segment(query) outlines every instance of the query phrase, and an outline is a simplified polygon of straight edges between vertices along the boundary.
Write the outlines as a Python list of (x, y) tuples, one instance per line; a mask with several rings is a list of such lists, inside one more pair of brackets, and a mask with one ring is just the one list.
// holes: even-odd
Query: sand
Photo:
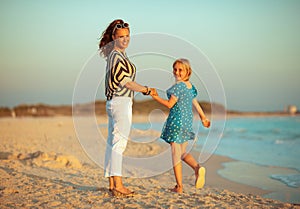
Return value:
[[(107, 179), (103, 177), (103, 169), (91, 160), (86, 154), (82, 148), (75, 132), (72, 117), (50, 117), (46, 118), (0, 118), (0, 176), (1, 180), (0, 189), (0, 208), (122, 208), (300, 208), (300, 206), (261, 197), (270, 191), (233, 182), (221, 177), (217, 171), (222, 168), (222, 163), (234, 161), (229, 158), (213, 155), (204, 165), (207, 169), (207, 180), (204, 188), (196, 190), (193, 185), (194, 179), (192, 171), (184, 166), (184, 194), (177, 194), (169, 192), (169, 188), (174, 187), (175, 183), (172, 170), (150, 178), (124, 178), (125, 185), (137, 192), (136, 196), (129, 198), (116, 198), (111, 195), (108, 189)], [(142, 155), (146, 153), (153, 156), (165, 147), (149, 143), (132, 147), (130, 142), (126, 151), (125, 155)]]

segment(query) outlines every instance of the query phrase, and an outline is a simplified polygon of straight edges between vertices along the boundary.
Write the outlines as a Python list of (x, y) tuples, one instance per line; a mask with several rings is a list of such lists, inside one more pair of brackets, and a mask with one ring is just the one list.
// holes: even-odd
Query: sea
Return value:
[[(198, 134), (198, 138), (194, 147), (195, 150), (201, 152), (208, 140), (204, 138), (209, 136), (209, 131), (223, 131), (215, 149), (213, 154), (229, 157), (235, 160), (235, 162), (224, 163), (224, 170), (219, 172), (220, 175), (230, 180), (251, 185), (275, 192), (265, 196), (270, 198), (293, 203), (300, 203), (300, 116), (271, 116), (261, 117), (238, 117), (227, 119), (223, 130), (215, 130), (213, 120), (211, 129), (200, 128)], [(234, 172), (236, 171), (243, 172), (241, 169), (245, 170), (250, 169), (252, 174), (244, 178), (238, 177), (244, 174)], [(151, 126), (152, 129), (160, 130), (164, 123), (153, 123)], [(149, 124), (132, 124), (136, 128), (149, 128)], [(200, 122), (194, 124), (194, 128), (198, 126)], [(265, 176), (261, 176), (260, 173), (264, 173)]]
[[(253, 163), (265, 166), (275, 166), (293, 169), (300, 171), (300, 117), (260, 117), (256, 118), (235, 118), (227, 120), (222, 138), (215, 152), (215, 154), (229, 157), (240, 161)], [(300, 175), (275, 175), (275, 174), (270, 177), (284, 181), (289, 187), (300, 187)], [(203, 142), (199, 140), (199, 144)]]

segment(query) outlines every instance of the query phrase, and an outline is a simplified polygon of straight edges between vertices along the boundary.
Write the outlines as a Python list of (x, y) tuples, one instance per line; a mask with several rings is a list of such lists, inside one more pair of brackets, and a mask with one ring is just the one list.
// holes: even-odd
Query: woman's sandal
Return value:
[(112, 191), (112, 195), (115, 197), (132, 197), (136, 194), (134, 193), (136, 192), (132, 191), (128, 193), (124, 193), (115, 189), (110, 190)]

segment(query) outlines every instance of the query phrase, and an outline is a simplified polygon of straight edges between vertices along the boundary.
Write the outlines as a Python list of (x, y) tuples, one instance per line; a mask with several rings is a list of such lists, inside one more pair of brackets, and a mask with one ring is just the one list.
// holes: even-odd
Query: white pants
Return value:
[(128, 138), (130, 133), (131, 126), (132, 120), (132, 99), (128, 97), (114, 97), (114, 98), (106, 102), (106, 109), (108, 116), (108, 136), (107, 140), (105, 158), (105, 162), (104, 167), (105, 177), (116, 176), (122, 176), (122, 167), (123, 153), (126, 147)]

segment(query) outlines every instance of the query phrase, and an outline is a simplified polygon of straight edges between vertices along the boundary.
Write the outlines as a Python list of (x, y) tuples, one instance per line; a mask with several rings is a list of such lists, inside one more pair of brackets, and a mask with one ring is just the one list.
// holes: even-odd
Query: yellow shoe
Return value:
[(205, 173), (206, 171), (204, 167), (200, 167), (198, 171), (198, 178), (196, 180), (195, 187), (198, 189), (203, 188), (205, 184)]

